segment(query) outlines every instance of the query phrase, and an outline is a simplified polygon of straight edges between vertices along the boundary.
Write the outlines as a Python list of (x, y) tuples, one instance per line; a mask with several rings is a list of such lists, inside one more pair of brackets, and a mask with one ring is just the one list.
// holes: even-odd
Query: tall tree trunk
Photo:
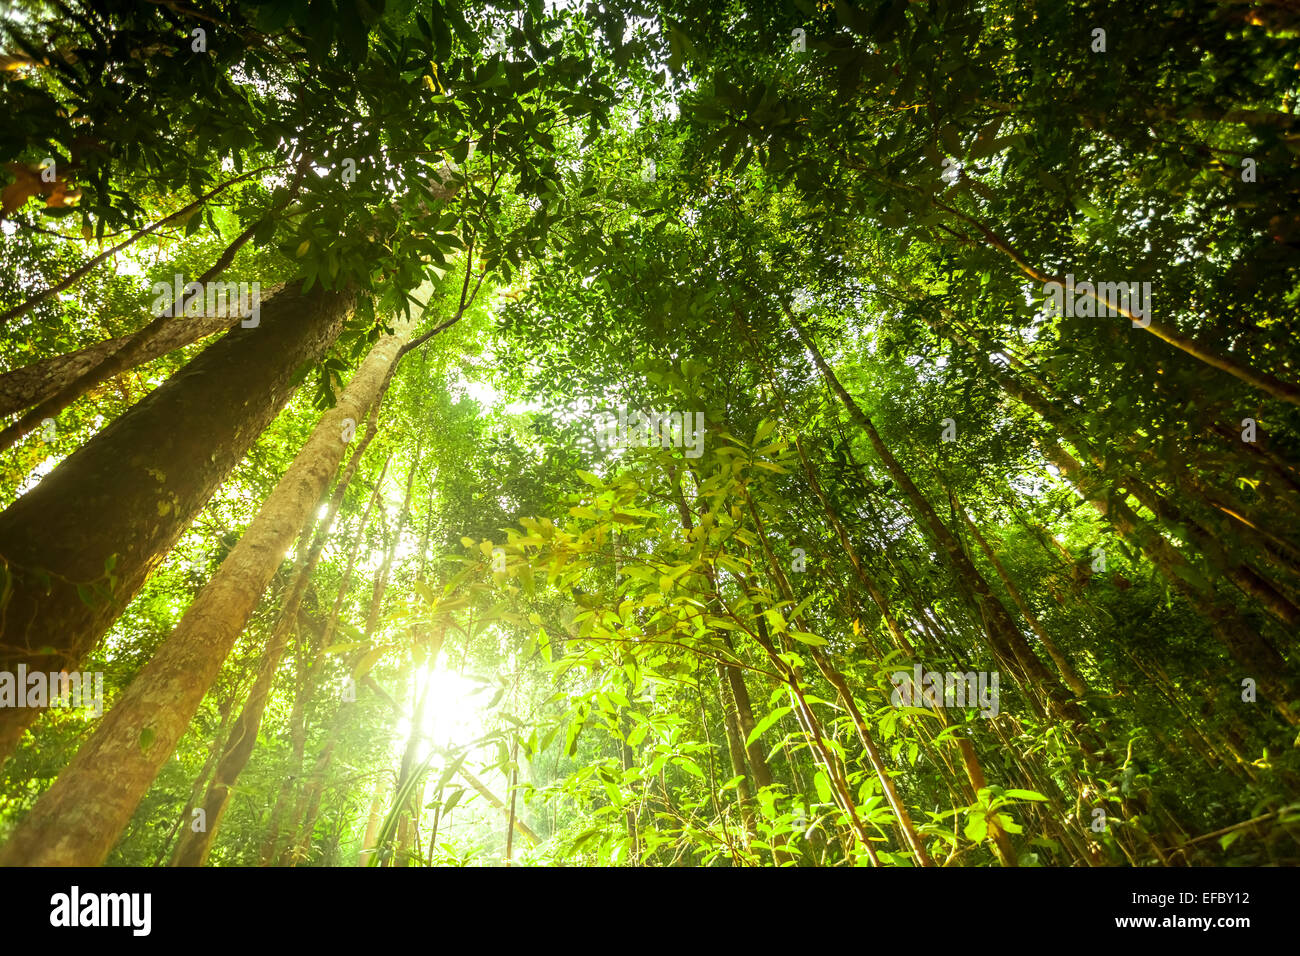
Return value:
[(1046, 650), (1064, 681), (1076, 695), (1081, 697), (1087, 695), (1087, 687), (1063, 651), (1050, 636), (988, 542), (953, 493), (952, 500), (957, 512), (994, 569), (1009, 595)]
[[(305, 587), (303, 580), (304, 561), (301, 557), (269, 639), (260, 658), (254, 682), (239, 714), (224, 742), (214, 777), (205, 790), (202, 804), (204, 827), (183, 831), (171, 857), (170, 866), (201, 866), (205, 864), (228, 803), (231, 790), (252, 752), (280, 658), (294, 628)], [(313, 514), (301, 535), (300, 554), (308, 550)]]
[(342, 703), (335, 712), (326, 733), (325, 743), (305, 784), (290, 820), (288, 829), (289, 839), (277, 862), (285, 866), (294, 866), (305, 860), (310, 850), (318, 810), (325, 786), (327, 771), (344, 729), (355, 708), (352, 703)]
[[(1218, 565), (1224, 575), (1279, 620), (1290, 627), (1300, 622), (1300, 608), (1248, 565), (1234, 561), (1227, 557), (1212, 534), (1201, 526), (1196, 519), (1145, 481), (1134, 476), (1125, 476), (1125, 484), (1138, 501), (1160, 519), (1183, 528), (1186, 536), (1200, 553)], [(1104, 459), (1093, 451), (1092, 445), (1048, 399), (1015, 378), (985, 362), (1002, 389), (1023, 403), (1056, 429), (1104, 475), (1106, 468)], [(1225, 604), (1210, 591), (1199, 589), (1205, 601), (1218, 606), (1216, 620), (1236, 617), (1236, 611)], [(1152, 539), (1156, 531), (1143, 535), (1149, 544), (1167, 551)], [(1186, 589), (1191, 584), (1181, 576), (1173, 582)], [(1171, 566), (1185, 565), (1180, 554)], [(1186, 493), (1194, 497), (1197, 491), (1185, 488)], [(1123, 508), (1116, 508), (1115, 514), (1120, 514)]]
[[(513, 841), (515, 830), (514, 825), (517, 819), (518, 777), (518, 770), (517, 759), (519, 738), (516, 734), (511, 751), (511, 771), (509, 781), (510, 801), (508, 811), (505, 851), (505, 865), (508, 869), (513, 865)], [(639, 859), (639, 854), (634, 843), (633, 863)], [(633, 816), (633, 824), (635, 827), (635, 816)]]
[(719, 702), (723, 717), (728, 752), (733, 776), (739, 778), (736, 788), (736, 796), (743, 827), (743, 842), (747, 850), (758, 837), (754, 814), (754, 798), (747, 769), (744, 741), (740, 728), (737, 710), (726, 672), (729, 667), (720, 661), (715, 664), (719, 680)]
[(1270, 581), (1247, 564), (1236, 562), (1226, 555), (1222, 546), (1210, 530), (1202, 526), (1199, 520), (1141, 478), (1129, 474), (1122, 481), (1138, 502), (1163, 521), (1181, 528), (1189, 540), (1211, 563), (1215, 568), (1276, 619), (1292, 630), (1300, 623), (1300, 609)]
[[(62, 391), (116, 352), (132, 339), (132, 334), (102, 341), (73, 352), (47, 358), (0, 374), (0, 418), (22, 411)], [(139, 355), (137, 364), (148, 362), (236, 325), (239, 321), (224, 317), (180, 318), (168, 324)]]
[(796, 436), (795, 443), (807, 480), (824, 511), (849, 559), (856, 576), (866, 589), (872, 601), (880, 612), (895, 646), (910, 657), (915, 657), (916, 651), (904, 632), (881, 587), (867, 571), (857, 552), (837, 511), (831, 504), (806, 455), (800, 439)]
[(990, 647), (1001, 666), (1008, 670), (1020, 686), (1027, 700), (1036, 706), (1046, 705), (1047, 710), (1075, 727), (1077, 733), (1083, 731), (1084, 717), (1068, 691), (1045, 666), (1025, 640), (1008, 611), (970, 560), (960, 543), (944, 525), (933, 508), (886, 446), (874, 425), (841, 384), (801, 325), (787, 306), (787, 315), (822, 375), (854, 421), (867, 435), (878, 457), (907, 499), (912, 510), (946, 558), (956, 582), (975, 604), (984, 620)]
[[(1277, 711), (1290, 725), (1300, 724), (1300, 715), (1288, 703), (1294, 696), (1295, 682), (1285, 661), (1269, 640), (1254, 630), (1235, 608), (1215, 595), (1212, 587), (1197, 586), (1189, 579), (1187, 559), (1165, 537), (1141, 519), (1125, 500), (1126, 496), (1110, 493), (1087, 475), (1082, 464), (1049, 435), (1037, 440), (1041, 452), (1122, 537), (1132, 540), (1155, 565), (1164, 578), (1204, 616), (1216, 637), (1266, 694)], [(985, 359), (983, 363), (1005, 392), (1023, 403), (1086, 455), (1091, 443), (1040, 394), (1005, 372), (1000, 371)], [(1236, 582), (1249, 594), (1254, 584), (1247, 566), (1237, 566)], [(1153, 494), (1146, 504), (1157, 515), (1171, 511)], [(983, 355), (975, 344), (959, 334), (955, 336), (976, 356)], [(1137, 491), (1146, 490), (1145, 484), (1139, 481)]]
[[(314, 508), (303, 531), (300, 558), (260, 663), (255, 682), (225, 745), (216, 773), (206, 792), (204, 803), (206, 826), (205, 830), (184, 832), (172, 859), (172, 866), (201, 866), (205, 863), (228, 804), (230, 793), (252, 753), (281, 659), (297, 626), (298, 617), (309, 582), (331, 533), (348, 486), (357, 469), (374, 432), (368, 431), (353, 453), (331, 496), (326, 512), (313, 536), (311, 527), (317, 523)], [(371, 405), (376, 409), (384, 397), (381, 393)]]
[[(840, 516), (829, 500), (806, 455), (800, 439), (796, 437), (796, 447), (808, 481), (834, 529), (856, 574), (881, 612), (896, 648), (912, 661), (917, 659), (916, 650), (904, 633), (882, 588), (869, 574), (850, 537)], [(977, 799), (980, 790), (987, 786), (986, 778), (970, 737), (954, 733), (953, 739), (971, 787), (970, 796), (972, 800)], [(1008, 835), (994, 818), (990, 816), (988, 824), (996, 855), (1004, 866), (1018, 866), (1018, 860)], [(943, 708), (935, 707), (934, 712), (944, 727), (952, 726)]]
[(190, 795), (177, 820), (168, 834), (163, 846), (154, 862), (153, 866), (159, 866), (171, 846), (171, 841), (177, 831), (183, 826), (191, 826), (193, 821), (193, 811), (203, 793), (205, 785), (220, 756), (222, 743), (226, 737), (226, 732), (235, 699), (235, 692), (223, 699), (219, 707), (221, 721), (205, 762), (192, 786)]
[(1187, 560), (1168, 541), (1139, 517), (1120, 496), (1099, 494), (1083, 472), (1083, 466), (1053, 439), (1045, 437), (1037, 442), (1045, 455), (1121, 536), (1133, 540), (1175, 589), (1185, 596), (1191, 604), (1207, 621), (1211, 629), (1233, 658), (1246, 669), (1246, 675), (1255, 679), (1280, 715), (1291, 725), (1300, 724), (1300, 716), (1288, 704), (1294, 695), (1287, 662), (1270, 642), (1250, 628), (1234, 608), (1219, 602), (1202, 590), (1193, 586), (1179, 570), (1187, 566)]
[[(20, 663), (32, 671), (75, 670), (220, 485), (294, 393), (294, 371), (321, 356), (337, 336), (352, 305), (353, 293), (316, 289), (304, 295), (295, 283), (268, 301), (259, 328), (235, 328), (93, 438), (0, 515), (0, 560), (12, 589), (0, 620), (0, 671), (14, 671)], [(0, 757), (7, 756), (40, 708), (0, 708)], [(99, 595), (88, 588), (96, 582), (102, 586)]]
[(341, 734), (347, 715), (351, 713), (351, 708), (346, 705), (340, 711), (341, 720), (337, 726), (337, 733), (332, 735), (318, 759), (310, 783), (303, 796), (303, 805), (297, 816), (301, 821), (296, 838), (291, 841), (284, 854), (284, 864), (295, 867), (306, 860), (311, 850), (318, 815), (326, 784), (326, 775)]
[[(324, 651), (329, 646), (340, 617), (343, 604), (350, 589), (360, 547), (373, 512), (380, 498), (391, 456), (383, 465), (348, 553), (347, 565), (341, 580), (329, 618), (318, 639), (314, 640), (307, 660), (300, 662), (297, 688), (290, 717), (291, 762), (272, 812), (261, 854), (262, 865), (271, 865), (277, 858), (281, 825), (288, 810), (300, 804), (294, 798), (301, 785), (300, 777), (306, 748), (306, 706), (314, 696), (324, 658)], [(373, 436), (376, 421), (373, 415), (365, 443)], [(291, 840), (296, 833), (297, 817), (287, 831)]]
[[(742, 671), (738, 666), (726, 665), (725, 673), (731, 692), (731, 699), (735, 702), (738, 721), (742, 741), (748, 741), (756, 726), (750, 697)], [(746, 756), (754, 777), (754, 786), (757, 791), (774, 784), (774, 778), (765, 753), (762, 737), (760, 736), (745, 745)], [(734, 652), (734, 647), (729, 632), (724, 632), (723, 637), (729, 648)]]
[(66, 768), (0, 850), (0, 865), (94, 865), (102, 862), (164, 762), (169, 757), (275, 571), (294, 535), (318, 501), (343, 455), (342, 424), (344, 418), (361, 419), (377, 396), (405, 335), (384, 336), (371, 351), (333, 409), (324, 414), (308, 440), (213, 579), (202, 590), (175, 629)]
[[(741, 776), (736, 792), (744, 827), (746, 849), (757, 838), (756, 819), (754, 815), (754, 791), (773, 785), (773, 777), (765, 755), (761, 736), (756, 736), (752, 742), (747, 742), (755, 727), (750, 698), (740, 667), (717, 660), (716, 666), (720, 681), (719, 702), (723, 713), (728, 749), (734, 776)], [(689, 534), (694, 530), (694, 521), (681, 486), (680, 476), (670, 469), (669, 476), (683, 529)], [(772, 852), (778, 865), (795, 857), (782, 849), (774, 847)], [(724, 640), (734, 655), (735, 649), (730, 633), (723, 631)], [(710, 573), (709, 584), (717, 593), (717, 582)], [(751, 772), (753, 777), (752, 789), (749, 777)]]
[(374, 855), (376, 838), (383, 819), (384, 796), (385, 788), (382, 780), (376, 784), (369, 813), (368, 820), (357, 865), (362, 868), (368, 866), (370, 858)]
[(417, 443), (414, 459), (409, 470), (401, 509), (392, 537), (385, 550), (382, 564), (375, 577), (371, 600), (364, 628), (364, 640), (369, 641), (378, 628), (386, 592), (394, 559), (409, 518), (414, 479), (420, 465), (421, 453), (421, 444)]

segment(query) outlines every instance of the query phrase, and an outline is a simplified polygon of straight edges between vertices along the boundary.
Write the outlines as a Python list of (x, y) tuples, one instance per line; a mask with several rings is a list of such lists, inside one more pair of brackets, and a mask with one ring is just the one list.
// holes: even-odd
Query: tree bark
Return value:
[(192, 812), (201, 797), (208, 779), (220, 756), (222, 742), (225, 738), (234, 702), (234, 693), (224, 698), (219, 707), (221, 721), (205, 762), (192, 786), (190, 795), (177, 820), (168, 833), (163, 846), (155, 860), (153, 866), (159, 866), (171, 847), (171, 840), (182, 825), (189, 826), (192, 822)]
[(318, 756), (311, 775), (295, 807), (288, 830), (289, 840), (277, 861), (280, 865), (295, 866), (304, 860), (310, 851), (316, 818), (325, 785), (325, 778), (333, 755), (348, 719), (355, 709), (354, 704), (342, 703), (336, 711), (326, 734), (325, 744)]
[(293, 536), (316, 505), (343, 455), (342, 423), (345, 418), (361, 419), (375, 400), (405, 335), (384, 336), (375, 346), (333, 408), (324, 414), (290, 467), (211, 582), (204, 587), (173, 632), (103, 720), (98, 729), (19, 826), (0, 853), (0, 865), (95, 865), (102, 862), (159, 770), (173, 750), (279, 564)]
[[(292, 822), (296, 828), (301, 823), (296, 840), (292, 840), (282, 856), (283, 861), (295, 865), (306, 858), (311, 846), (315, 822), (325, 785), (325, 774), (341, 736), (344, 724), (352, 709), (350, 705), (344, 705), (336, 715), (328, 735), (328, 741), (317, 762), (311, 782), (300, 800)], [(409, 471), (402, 509), (392, 537), (385, 549), (383, 562), (375, 577), (363, 637), (368, 643), (378, 626), (393, 559), (408, 518), (412, 487), (419, 460), (419, 448), (417, 458)], [(389, 704), (395, 712), (401, 716), (402, 710), (373, 678), (367, 673), (360, 682)], [(341, 588), (327, 633), (331, 633), (337, 621), (345, 591)], [(398, 357), (406, 353), (404, 347)], [(376, 494), (381, 493), (376, 485)], [(351, 565), (347, 577), (351, 575)]]
[[(319, 359), (337, 336), (354, 299), (352, 292), (316, 289), (304, 295), (296, 282), (266, 303), (259, 328), (235, 328), (93, 438), (0, 515), (0, 561), (12, 588), (0, 619), (0, 670), (14, 670), (21, 662), (31, 671), (75, 670), (220, 485), (295, 391), (294, 372), (304, 363)], [(8, 756), (39, 708), (0, 708), (0, 756)]]
[[(748, 740), (756, 725), (753, 715), (751, 700), (740, 668), (727, 664), (725, 672), (735, 704), (742, 740)], [(774, 784), (774, 778), (764, 751), (762, 736), (745, 745), (746, 756), (754, 777), (754, 786), (757, 791)], [(735, 652), (729, 633), (724, 632), (724, 638), (730, 648)]]
[(747, 771), (744, 741), (734, 700), (726, 673), (728, 666), (719, 661), (715, 664), (719, 680), (719, 702), (723, 715), (726, 740), (733, 776), (740, 778), (736, 787), (737, 802), (742, 821), (744, 846), (748, 850), (758, 836), (754, 816), (754, 798)]
[(946, 558), (956, 582), (975, 604), (984, 619), (989, 645), (1000, 665), (1010, 672), (1022, 689), (1027, 700), (1037, 707), (1046, 704), (1047, 710), (1081, 730), (1085, 720), (1068, 691), (1045, 666), (1025, 640), (1007, 609), (991, 590), (964, 550), (884, 443), (875, 426), (844, 388), (825, 361), (820, 352), (787, 306), (787, 315), (822, 375), (854, 421), (867, 435), (878, 457), (907, 499), (912, 510)]
[(987, 540), (954, 495), (953, 500), (958, 513), (992, 566), (1010, 596), (1056, 666), (1062, 678), (1074, 693), (1081, 697), (1087, 695), (1087, 687), (1063, 651), (1050, 636), (1008, 573)]
[(1195, 609), (1206, 618), (1210, 628), (1235, 660), (1246, 668), (1246, 675), (1254, 678), (1280, 715), (1291, 725), (1300, 724), (1300, 716), (1288, 704), (1294, 693), (1287, 662), (1265, 637), (1253, 631), (1234, 609), (1220, 603), (1200, 589), (1194, 587), (1179, 570), (1188, 564), (1184, 556), (1158, 532), (1147, 524), (1117, 495), (1107, 496), (1096, 493), (1083, 473), (1083, 466), (1051, 438), (1043, 438), (1038, 442), (1045, 455), (1121, 536), (1134, 541), (1175, 589), (1184, 595)]
[[(298, 788), (306, 747), (306, 706), (314, 695), (325, 649), (329, 646), (340, 616), (343, 603), (350, 588), (361, 542), (379, 497), (390, 460), (386, 460), (372, 492), (353, 541), (348, 548), (347, 565), (339, 586), (330, 616), (319, 637), (314, 640), (306, 660), (299, 660), (298, 680), (289, 722), (292, 753), (289, 767), (271, 814), (261, 853), (261, 863), (264, 867), (274, 862), (278, 851), (281, 825), (287, 810), (295, 804), (294, 795)], [(373, 412), (363, 445), (368, 445), (376, 430), (376, 418)]]
[[(0, 417), (4, 417), (24, 410), (56, 394), (96, 367), (132, 340), (133, 334), (105, 340), (73, 352), (47, 358), (0, 375)], [(138, 364), (145, 363), (227, 329), (239, 322), (225, 317), (210, 318), (182, 318), (169, 323), (138, 357)]]
[[(294, 631), (308, 584), (331, 532), (346, 491), (374, 432), (369, 431), (357, 448), (339, 479), (314, 536), (310, 530), (316, 522), (314, 508), (303, 531), (303, 553), (276, 620), (271, 637), (263, 654), (253, 687), (226, 742), (215, 775), (205, 794), (206, 829), (198, 832), (184, 831), (172, 859), (172, 866), (204, 866), (227, 806), (230, 793), (252, 753), (279, 664)], [(371, 405), (376, 409), (383, 398), (381, 393)]]

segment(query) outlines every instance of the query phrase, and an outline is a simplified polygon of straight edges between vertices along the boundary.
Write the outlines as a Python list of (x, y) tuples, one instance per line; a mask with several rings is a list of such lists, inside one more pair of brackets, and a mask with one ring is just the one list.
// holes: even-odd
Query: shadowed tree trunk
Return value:
[(191, 826), (193, 821), (193, 811), (202, 796), (206, 783), (220, 756), (222, 742), (226, 736), (226, 732), (238, 689), (223, 699), (219, 707), (221, 721), (203, 766), (192, 786), (190, 796), (172, 828), (168, 833), (163, 846), (152, 865), (159, 866), (171, 847), (171, 840), (182, 826)]
[[(1300, 385), (1280, 379), (1252, 365), (1249, 360), (1228, 353), (1183, 333), (1176, 328), (1148, 314), (1143, 325), (1137, 327), (1197, 360), (1236, 378), (1258, 390), (1291, 404), (1300, 404)], [(990, 246), (1007, 256), (1027, 276), (1044, 285), (1055, 283), (1063, 288), (1067, 285), (1065, 277), (1049, 274), (1035, 267), (1004, 237), (997, 234), (984, 223), (942, 202), (935, 201), (936, 206), (973, 226)], [(1114, 313), (1136, 321), (1139, 317), (1124, 305), (1110, 302), (1094, 289), (1086, 294), (1104, 308), (1113, 309)]]
[[(28, 408), (63, 390), (115, 353), (133, 339), (134, 335), (125, 335), (99, 342), (73, 352), (47, 358), (0, 375), (0, 418)], [(222, 317), (180, 318), (168, 324), (160, 334), (151, 340), (137, 360), (140, 365), (238, 324), (238, 320)]]
[(953, 493), (949, 492), (958, 516), (962, 519), (1002, 582), (1005, 589), (1050, 656), (1062, 678), (1074, 693), (1081, 697), (1087, 695), (1087, 687), (1061, 648), (1056, 644), (1013, 581), (993, 549)]
[(719, 679), (719, 704), (723, 715), (726, 741), (733, 776), (739, 778), (736, 787), (736, 797), (743, 825), (742, 840), (747, 851), (758, 837), (754, 815), (754, 796), (750, 784), (744, 745), (733, 695), (726, 674), (728, 666), (719, 661), (715, 665)]
[[(37, 671), (75, 670), (297, 388), (293, 373), (304, 363), (319, 358), (338, 335), (354, 294), (317, 288), (304, 295), (296, 283), (268, 301), (258, 328), (235, 328), (93, 438), (0, 515), (0, 558), (11, 587), (0, 622), (0, 671), (13, 671), (20, 664)], [(0, 756), (7, 756), (40, 708), (1, 708), (0, 713)]]
[(346, 725), (355, 708), (353, 703), (344, 702), (337, 708), (326, 733), (326, 740), (295, 806), (288, 827), (289, 839), (276, 862), (280, 865), (295, 866), (304, 859), (310, 850), (316, 819), (328, 769), (339, 740)]
[[(1085, 473), (1083, 465), (1052, 436), (1043, 436), (1036, 441), (1041, 452), (1104, 518), (1119, 535), (1134, 542), (1176, 590), (1183, 594), (1206, 620), (1218, 640), (1267, 694), (1276, 711), (1291, 725), (1300, 724), (1300, 715), (1290, 705), (1296, 683), (1286, 662), (1271, 642), (1248, 623), (1236, 608), (1216, 595), (1212, 586), (1197, 586), (1188, 572), (1189, 561), (1173, 544), (1143, 519), (1127, 504), (1127, 495), (1113, 494), (1109, 482), (1095, 480)], [(1056, 407), (1034, 389), (990, 363), (979, 348), (967, 338), (952, 329), (952, 337), (961, 342), (987, 368), (1004, 392), (1034, 411), (1086, 456), (1092, 445)], [(1140, 480), (1133, 489), (1136, 497), (1155, 514), (1168, 513), (1168, 507)], [(1267, 586), (1267, 582), (1250, 580), (1248, 566), (1229, 567), (1229, 576), (1250, 595), (1255, 587)], [(1191, 523), (1187, 535), (1194, 543), (1209, 536)], [(1273, 607), (1273, 613), (1287, 616)], [(1182, 517), (1175, 506), (1174, 516)]]
[(405, 335), (384, 336), (372, 350), (332, 409), (324, 414), (292, 464), (213, 579), (204, 587), (175, 629), (68, 766), (0, 850), (0, 865), (93, 865), (102, 863), (164, 762), (169, 757), (275, 571), (293, 538), (317, 503), (343, 455), (343, 421), (362, 419), (383, 385)]

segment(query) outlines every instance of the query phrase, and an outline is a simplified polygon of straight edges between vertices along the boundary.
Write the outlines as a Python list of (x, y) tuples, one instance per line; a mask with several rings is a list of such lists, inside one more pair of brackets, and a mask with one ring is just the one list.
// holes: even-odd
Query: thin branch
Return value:
[(106, 259), (156, 231), (169, 222), (197, 210), (210, 199), (236, 183), (262, 172), (273, 168), (278, 164), (269, 164), (227, 181), (176, 212), (135, 233), (127, 239), (97, 256), (59, 282), (0, 315), (0, 329), (10, 320), (22, 315), (41, 302), (73, 285)]

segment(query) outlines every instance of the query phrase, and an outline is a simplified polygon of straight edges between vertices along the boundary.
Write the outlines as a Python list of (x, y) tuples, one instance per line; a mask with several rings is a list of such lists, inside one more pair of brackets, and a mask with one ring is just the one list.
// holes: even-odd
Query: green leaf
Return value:
[(368, 646), (367, 642), (358, 642), (336, 643), (325, 648), (323, 653), (329, 655), (337, 655)]
[(829, 781), (824, 771), (818, 770), (814, 778), (814, 784), (820, 800), (824, 803), (830, 804), (834, 802), (833, 796)]
[(602, 836), (603, 828), (596, 827), (584, 831), (576, 837), (570, 846), (570, 853), (576, 853), (586, 844), (598, 836)]
[(787, 714), (791, 712), (792, 708), (787, 706), (776, 709), (769, 713), (757, 723), (746, 739), (746, 746), (753, 744), (766, 730)]
[(1009, 789), (1002, 792), (1004, 796), (1016, 799), (1034, 801), (1047, 801), (1048, 798), (1038, 792), (1021, 789)]
[(466, 792), (464, 788), (458, 788), (452, 794), (444, 803), (441, 812), (444, 817), (452, 812)]
[(792, 630), (788, 632), (791, 637), (802, 643), (813, 646), (824, 646), (828, 644), (828, 641), (813, 633)]
[(702, 780), (705, 779), (704, 773), (695, 762), (688, 758), (680, 757), (673, 762), (692, 775)]
[(794, 608), (788, 615), (789, 619), (793, 620), (800, 616), (805, 609), (809, 606), (814, 599), (816, 595), (809, 595)]

